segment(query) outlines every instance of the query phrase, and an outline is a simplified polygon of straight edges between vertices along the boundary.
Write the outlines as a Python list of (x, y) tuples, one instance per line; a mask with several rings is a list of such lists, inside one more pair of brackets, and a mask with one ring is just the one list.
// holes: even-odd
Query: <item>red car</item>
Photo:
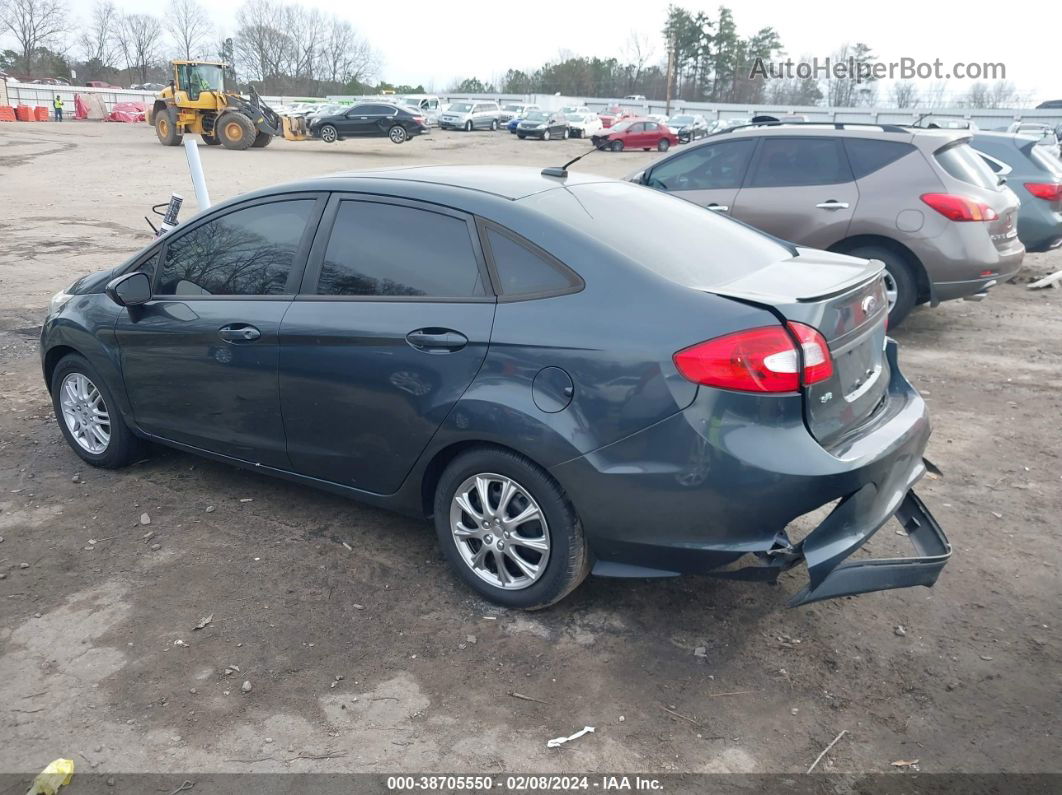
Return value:
[(592, 137), (593, 144), (601, 149), (607, 148), (617, 152), (626, 149), (641, 149), (647, 151), (654, 148), (660, 151), (667, 151), (671, 146), (679, 143), (678, 136), (670, 131), (668, 127), (651, 119), (632, 118), (615, 123), (608, 129)]

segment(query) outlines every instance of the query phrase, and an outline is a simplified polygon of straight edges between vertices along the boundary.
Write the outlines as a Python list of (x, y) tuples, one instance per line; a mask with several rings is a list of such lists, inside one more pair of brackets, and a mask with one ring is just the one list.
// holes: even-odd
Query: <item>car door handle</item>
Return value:
[(468, 339), (461, 333), (450, 329), (434, 328), (426, 328), (409, 332), (406, 336), (407, 342), (414, 348), (428, 352), (442, 353), (458, 351), (467, 345)]
[(836, 209), (849, 209), (849, 202), (839, 202), (833, 199), (816, 204), (816, 208), (833, 210)]
[(261, 336), (261, 332), (256, 328), (248, 324), (231, 324), (218, 329), (218, 335), (222, 340), (232, 343), (239, 343), (252, 342), (258, 340)]
[(729, 206), (713, 203), (708, 205), (707, 204), (707, 209), (718, 212), (729, 212)]

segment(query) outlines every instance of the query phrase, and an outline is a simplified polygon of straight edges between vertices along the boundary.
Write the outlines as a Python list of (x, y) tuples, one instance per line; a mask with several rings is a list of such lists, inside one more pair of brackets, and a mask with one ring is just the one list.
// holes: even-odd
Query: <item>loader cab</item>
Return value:
[(173, 65), (174, 73), (174, 98), (179, 106), (192, 105), (206, 108), (217, 106), (219, 94), (236, 92), (235, 78), (231, 68), (226, 64), (215, 62), (182, 61), (175, 61)]

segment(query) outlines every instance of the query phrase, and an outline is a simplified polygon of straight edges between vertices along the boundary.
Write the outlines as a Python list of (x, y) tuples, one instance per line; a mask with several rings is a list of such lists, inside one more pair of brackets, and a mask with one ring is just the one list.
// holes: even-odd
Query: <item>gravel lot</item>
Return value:
[[(649, 581), (591, 580), (560, 605), (538, 614), (510, 613), (479, 601), (450, 576), (429, 526), (296, 486), (162, 449), (124, 472), (92, 471), (69, 450), (59, 434), (40, 374), (36, 340), (48, 297), (83, 273), (113, 265), (149, 241), (144, 214), (174, 189), (192, 197), (182, 149), (161, 148), (147, 125), (88, 123), (0, 125), (0, 630), (0, 771), (35, 771), (62, 755), (95, 772), (448, 771), (802, 772), (841, 730), (848, 731), (819, 765), (825, 771), (901, 772), (892, 762), (917, 760), (923, 772), (1061, 772), (1059, 526), (1062, 495), (1062, 290), (1027, 291), (1029, 277), (1062, 268), (1062, 254), (1030, 255), (1019, 284), (1001, 285), (981, 304), (957, 302), (914, 312), (898, 332), (902, 367), (929, 399), (935, 428), (927, 455), (946, 475), (918, 488), (954, 543), (955, 555), (935, 588), (880, 593), (789, 610), (782, 605), (803, 584), (802, 568), (784, 576), (778, 587), (702, 578)], [(397, 164), (456, 163), (558, 164), (584, 150), (584, 143), (518, 141), (506, 133), (439, 133), (398, 147), (386, 141), (290, 144), (243, 152), (202, 150), (214, 200), (306, 175)], [(576, 168), (618, 177), (645, 164), (657, 153), (597, 153)], [(545, 741), (588, 725), (597, 731), (558, 750), (547, 750)], [(871, 543), (878, 554), (900, 542), (890, 524)]]

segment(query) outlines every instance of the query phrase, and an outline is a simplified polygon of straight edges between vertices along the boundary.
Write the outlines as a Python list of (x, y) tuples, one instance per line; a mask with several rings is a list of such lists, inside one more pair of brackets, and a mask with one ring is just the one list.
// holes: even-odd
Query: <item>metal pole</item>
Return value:
[(183, 142), (191, 178), (200, 212), (209, 208), (211, 203), (198, 150), (198, 141), (188, 138)]

